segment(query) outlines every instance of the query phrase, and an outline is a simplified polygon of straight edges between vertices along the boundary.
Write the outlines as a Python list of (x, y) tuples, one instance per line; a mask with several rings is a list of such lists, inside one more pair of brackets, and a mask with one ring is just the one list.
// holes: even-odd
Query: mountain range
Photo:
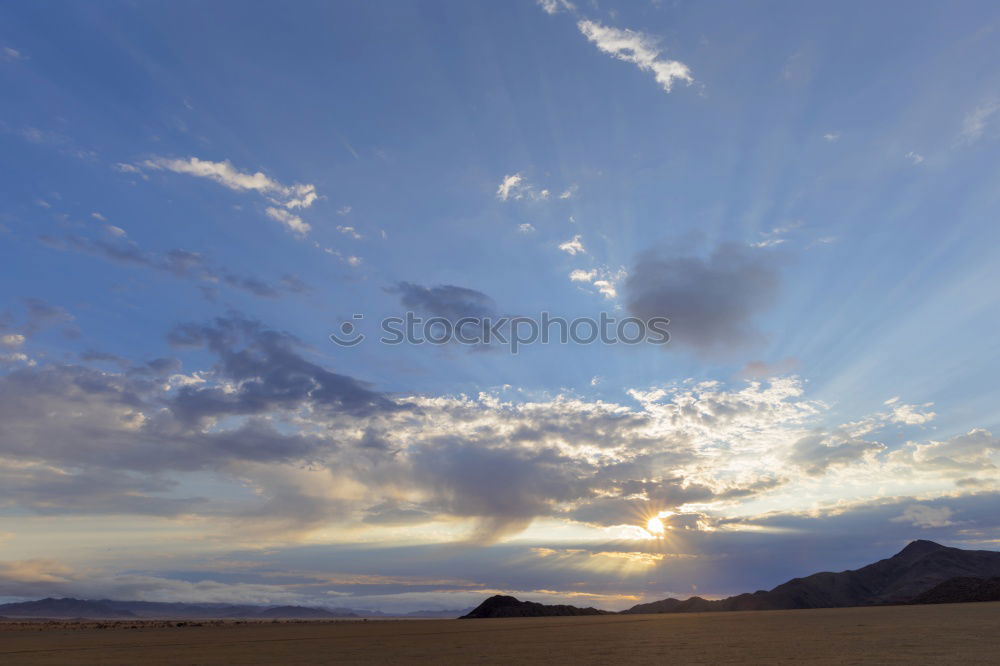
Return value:
[[(838, 572), (822, 572), (791, 580), (774, 588), (715, 600), (695, 596), (684, 600), (671, 598), (635, 606), (622, 613), (667, 613), (820, 608), (911, 603), (915, 604), (981, 601), (1000, 601), (1000, 552), (952, 548), (918, 539), (893, 556), (858, 569)], [(178, 603), (50, 598), (34, 601), (0, 604), (0, 616), (12, 618), (179, 619), (318, 619), (378, 617), (441, 618), (483, 618), (600, 615), (611, 611), (565, 605), (551, 605), (519, 600), (512, 596), (494, 595), (474, 609), (452, 610), (425, 610), (402, 614), (388, 614), (376, 611), (298, 606), (268, 606), (212, 603)]]
[(987, 578), (1000, 575), (1000, 551), (974, 551), (948, 547), (926, 540), (912, 542), (894, 556), (855, 570), (816, 573), (806, 577), (793, 579), (770, 590), (743, 594), (719, 600), (708, 600), (698, 597), (682, 600), (670, 598), (633, 607), (625, 613), (656, 613), (817, 608), (907, 603), (935, 586), (957, 577)]
[[(816, 573), (806, 577), (793, 579), (768, 591), (762, 590), (717, 600), (710, 600), (695, 596), (684, 600), (672, 598), (637, 605), (622, 612), (636, 614), (821, 608), (910, 603), (937, 603), (1000, 600), (1000, 552), (951, 548), (924, 539), (912, 542), (894, 556), (855, 570)], [(583, 609), (571, 606), (551, 606), (519, 600), (513, 597), (497, 595), (486, 600), (463, 618), (519, 617), (559, 615), (590, 615), (608, 612), (590, 608)]]
[(377, 611), (359, 610), (347, 608), (324, 608), (288, 605), (271, 606), (209, 603), (178, 603), (135, 601), (85, 600), (70, 598), (47, 598), (34, 601), (0, 604), (0, 617), (15, 618), (79, 618), (102, 619), (321, 619), (375, 617), (454, 618), (471, 610), (421, 610), (408, 613), (388, 614)]

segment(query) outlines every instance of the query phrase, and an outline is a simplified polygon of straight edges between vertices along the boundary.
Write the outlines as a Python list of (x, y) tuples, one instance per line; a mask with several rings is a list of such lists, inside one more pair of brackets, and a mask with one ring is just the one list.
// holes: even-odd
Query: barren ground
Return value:
[(1000, 663), (1000, 604), (996, 603), (696, 614), (466, 620), (255, 622), (156, 621), (60, 622), (18, 621), (0, 622), (0, 664), (138, 664), (152, 666), (159, 664), (482, 663), (660, 663), (685, 664), (811, 662), (838, 664), (877, 663)]

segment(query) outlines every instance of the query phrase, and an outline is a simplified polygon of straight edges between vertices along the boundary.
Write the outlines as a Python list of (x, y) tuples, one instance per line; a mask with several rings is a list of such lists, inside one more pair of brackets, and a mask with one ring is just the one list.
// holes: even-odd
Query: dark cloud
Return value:
[(824, 473), (831, 467), (851, 464), (859, 461), (867, 454), (881, 451), (886, 448), (883, 444), (856, 437), (842, 430), (837, 430), (832, 432), (816, 432), (799, 439), (793, 446), (790, 458), (792, 463), (801, 467), (810, 475), (818, 475)]
[(772, 363), (761, 361), (750, 361), (746, 363), (739, 373), (740, 377), (746, 379), (762, 379), (786, 375), (793, 373), (798, 369), (799, 365), (798, 359), (789, 357)]
[(466, 317), (478, 319), (495, 315), (496, 305), (492, 298), (480, 291), (452, 285), (441, 285), (433, 287), (427, 287), (407, 282), (399, 282), (393, 287), (386, 290), (390, 293), (399, 294), (401, 305), (416, 312), (445, 318), (451, 321)]
[(23, 301), (27, 312), (27, 320), (23, 328), (26, 335), (33, 335), (46, 328), (69, 324), (76, 319), (65, 308), (51, 304), (39, 298), (28, 298)]
[(627, 306), (631, 314), (640, 318), (665, 317), (670, 320), (671, 343), (692, 348), (699, 353), (713, 354), (747, 346), (761, 338), (754, 325), (754, 317), (769, 308), (776, 300), (780, 282), (777, 263), (772, 253), (731, 243), (723, 243), (706, 256), (666, 250), (650, 250), (639, 256), (625, 284)]
[(411, 453), (412, 478), (435, 497), (425, 504), (452, 515), (479, 518), (479, 527), (471, 539), (481, 542), (522, 530), (537, 517), (550, 514), (558, 503), (576, 500), (591, 494), (586, 478), (591, 467), (580, 460), (565, 456), (553, 449), (531, 450), (508, 447), (487, 447), (466, 442), (456, 438), (444, 438)]
[[(125, 239), (110, 240), (71, 235), (64, 237), (41, 236), (40, 241), (54, 249), (74, 251), (110, 260), (122, 264), (131, 265), (164, 272), (181, 279), (191, 279), (208, 283), (200, 287), (211, 291), (211, 284), (223, 284), (262, 298), (277, 298), (283, 293), (304, 293), (309, 287), (295, 275), (285, 274), (277, 285), (266, 282), (251, 276), (240, 275), (224, 269), (213, 268), (203, 254), (182, 249), (172, 249), (161, 255), (143, 250), (133, 241)], [(209, 300), (214, 300), (214, 294), (205, 293)]]
[(298, 339), (287, 333), (266, 329), (261, 323), (234, 315), (226, 318), (218, 318), (211, 325), (188, 324), (178, 326), (169, 335), (170, 343), (179, 346), (204, 346), (219, 358), (216, 369), (220, 377), (232, 381), (235, 388), (189, 386), (181, 387), (170, 404), (171, 409), (182, 421), (190, 423), (209, 417), (262, 414), (275, 410), (292, 410), (306, 407), (320, 414), (329, 415), (337, 413), (364, 416), (401, 408), (385, 394), (373, 391), (369, 384), (348, 376), (331, 372), (299, 355), (302, 345)]

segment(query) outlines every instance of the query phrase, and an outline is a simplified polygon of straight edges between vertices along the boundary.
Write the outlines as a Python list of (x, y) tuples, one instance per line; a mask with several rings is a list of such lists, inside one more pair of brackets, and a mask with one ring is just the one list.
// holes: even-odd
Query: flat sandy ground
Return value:
[(216, 622), (178, 626), (162, 622), (54, 623), (0, 623), (0, 664), (123, 664), (147, 666), (162, 664), (403, 664), (532, 663), (613, 664), (651, 663), (684, 664), (813, 662), (835, 664), (886, 663), (1000, 663), (1000, 602), (950, 605), (727, 613), (473, 620), (346, 621), (259, 623)]

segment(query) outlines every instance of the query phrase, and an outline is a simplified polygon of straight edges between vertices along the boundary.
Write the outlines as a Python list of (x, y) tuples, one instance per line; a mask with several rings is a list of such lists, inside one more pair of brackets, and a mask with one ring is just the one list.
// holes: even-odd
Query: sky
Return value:
[[(383, 2), (0, 2), (0, 600), (49, 596), (316, 605), (387, 611), (465, 608), (498, 591), (537, 601), (618, 609), (668, 596), (721, 596), (771, 587), (795, 576), (867, 565), (922, 537), (965, 548), (997, 549), (1000, 507), (1000, 352), (1000, 7), (990, 2), (740, 2), (560, 0)], [(384, 343), (382, 321), (407, 314), (450, 322), (542, 317), (669, 319), (669, 342), (523, 343)]]

